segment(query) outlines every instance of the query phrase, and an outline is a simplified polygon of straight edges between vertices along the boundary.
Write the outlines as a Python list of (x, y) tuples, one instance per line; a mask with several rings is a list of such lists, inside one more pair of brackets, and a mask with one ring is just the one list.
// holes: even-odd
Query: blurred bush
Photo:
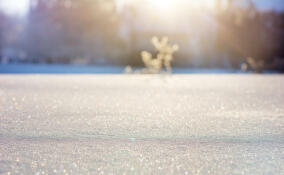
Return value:
[(284, 45), (284, 12), (266, 11), (258, 11), (252, 1), (247, 1), (247, 6), (245, 8), (234, 5), (237, 1), (229, 0), (226, 8), (218, 7), (217, 20), (219, 24), (219, 28), (217, 34), (216, 47), (216, 51), (225, 55), (225, 57), (230, 58), (234, 67), (238, 67), (242, 61), (247, 63), (252, 70), (259, 72), (265, 69), (277, 69), (283, 72), (284, 66), (283, 62), (284, 60), (284, 50), (282, 49)]

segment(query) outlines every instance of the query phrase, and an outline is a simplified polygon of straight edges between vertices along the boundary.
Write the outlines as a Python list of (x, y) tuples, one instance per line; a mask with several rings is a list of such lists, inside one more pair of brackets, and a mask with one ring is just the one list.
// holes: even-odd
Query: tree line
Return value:
[[(134, 26), (132, 22), (136, 20), (135, 15), (129, 20), (129, 26), (124, 26), (123, 15), (117, 9), (115, 0), (31, 0), (30, 10), (24, 19), (19, 18), (6, 15), (0, 11), (0, 62), (54, 63), (99, 64), (107, 64), (126, 65), (133, 62), (133, 50), (137, 51), (134, 41), (139, 42), (134, 39), (137, 38)], [(224, 60), (229, 61), (232, 68), (239, 68), (242, 63), (246, 63), (249, 68), (259, 71), (266, 69), (283, 70), (284, 66), (283, 60), (284, 56), (283, 45), (284, 47), (284, 13), (272, 11), (259, 11), (254, 5), (252, 1), (247, 0), (248, 5), (245, 7), (240, 7), (235, 4), (236, 0), (221, 0), (217, 0), (216, 9), (216, 13), (210, 15), (214, 17), (218, 27), (217, 28), (216, 37), (212, 51), (208, 53), (208, 57), (214, 57), (215, 61), (213, 67), (224, 67)], [(128, 40), (123, 39), (121, 36), (125, 27), (131, 28), (127, 34)], [(135, 9), (131, 8), (129, 14), (135, 14)], [(207, 52), (208, 48), (202, 48), (202, 44), (200, 50)], [(187, 18), (185, 15), (180, 18)], [(222, 6), (225, 1), (226, 6)], [(137, 62), (138, 65), (143, 62)], [(200, 66), (206, 66), (206, 63)]]

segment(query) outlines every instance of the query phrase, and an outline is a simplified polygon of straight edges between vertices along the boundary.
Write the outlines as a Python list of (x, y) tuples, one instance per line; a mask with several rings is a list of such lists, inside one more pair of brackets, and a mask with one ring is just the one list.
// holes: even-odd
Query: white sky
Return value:
[[(9, 14), (24, 15), (27, 11), (29, 7), (29, 0), (0, 0), (0, 8), (5, 12)], [(280, 10), (284, 10), (284, 0), (254, 0), (254, 1), (258, 7), (266, 9), (271, 9), (271, 8)], [(119, 4), (121, 5), (130, 2), (134, 0), (116, 0), (121, 3)], [(150, 0), (152, 1), (165, 2), (171, 0)], [(202, 2), (199, 0), (191, 0), (193, 2)], [(207, 0), (205, 1), (209, 1), (211, 0)], [(174, 1), (176, 0), (172, 0)]]
[(29, 5), (29, 0), (0, 0), (0, 6), (2, 10), (6, 13), (10, 14), (23, 15), (28, 11)]

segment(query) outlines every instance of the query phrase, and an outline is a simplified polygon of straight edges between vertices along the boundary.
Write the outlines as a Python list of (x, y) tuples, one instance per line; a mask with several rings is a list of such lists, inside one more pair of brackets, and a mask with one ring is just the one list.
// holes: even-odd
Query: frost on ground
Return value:
[(126, 75), (0, 75), (0, 174), (268, 174), (284, 174), (284, 76), (275, 75)]

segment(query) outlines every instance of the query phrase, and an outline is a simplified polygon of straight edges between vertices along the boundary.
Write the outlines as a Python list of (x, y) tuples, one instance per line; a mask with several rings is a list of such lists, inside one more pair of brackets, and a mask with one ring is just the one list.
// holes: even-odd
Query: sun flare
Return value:
[(29, 0), (0, 0), (0, 9), (1, 9), (5, 12), (11, 14), (20, 14), (20, 15), (24, 14), (28, 11), (29, 5)]
[(206, 8), (209, 9), (213, 9), (215, 6), (215, 0), (148, 0), (148, 3), (152, 5), (155, 10), (164, 13), (170, 13), (172, 12), (179, 13), (179, 10), (183, 9), (202, 9)]
[(129, 5), (138, 5), (138, 8), (142, 3), (142, 5), (146, 4), (151, 6), (156, 11), (164, 13), (169, 13), (175, 11), (175, 13), (179, 13), (178, 11), (181, 9), (201, 9), (203, 8), (214, 9), (216, 2), (216, 0), (116, 0), (117, 5), (120, 7), (126, 6)]
[(154, 7), (158, 10), (165, 11), (167, 11), (171, 10), (172, 7), (177, 4), (176, 0), (149, 0), (150, 3), (152, 3)]

